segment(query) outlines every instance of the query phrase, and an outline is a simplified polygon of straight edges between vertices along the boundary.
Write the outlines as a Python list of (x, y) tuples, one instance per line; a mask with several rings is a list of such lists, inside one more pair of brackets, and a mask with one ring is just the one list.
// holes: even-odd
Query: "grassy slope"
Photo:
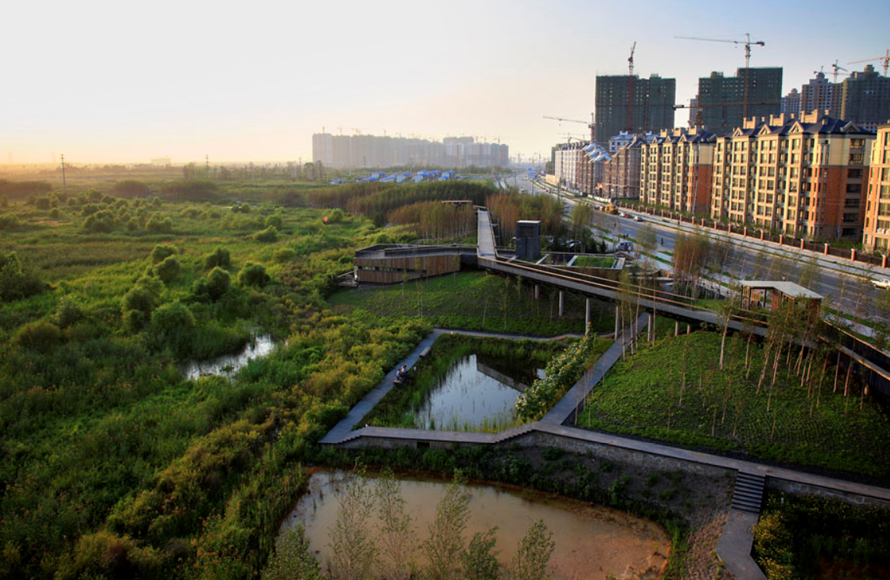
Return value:
[[(752, 456), (812, 466), (855, 472), (886, 478), (890, 475), (890, 452), (885, 445), (875, 444), (890, 437), (890, 423), (877, 404), (867, 396), (860, 411), (859, 386), (852, 387), (849, 399), (843, 397), (843, 371), (840, 376), (837, 394), (833, 393), (834, 367), (829, 365), (817, 407), (815, 395), (821, 373), (821, 364), (814, 364), (811, 376), (812, 397), (793, 372), (793, 361), (787, 374), (783, 357), (768, 413), (769, 371), (760, 394), (755, 394), (764, 355), (759, 347), (752, 345), (752, 371), (746, 380), (744, 371), (745, 343), (738, 338), (728, 343), (726, 370), (718, 369), (720, 334), (700, 332), (691, 335), (667, 339), (615, 366), (606, 378), (605, 386), (598, 386), (590, 396), (587, 412), (578, 420), (581, 426), (608, 431), (632, 434), (683, 445), (744, 452)], [(684, 356), (689, 369), (686, 388), (681, 390)]]
[[(561, 320), (558, 316), (558, 297), (556, 292), (549, 293), (542, 289), (540, 300), (534, 301), (533, 287), (527, 283), (523, 284), (522, 292), (518, 294), (515, 282), (476, 271), (465, 271), (421, 282), (341, 292), (333, 296), (330, 302), (336, 305), (347, 305), (387, 317), (416, 317), (422, 312), (424, 320), (441, 327), (537, 335), (555, 335), (572, 332), (582, 333), (584, 324), (584, 299), (570, 293), (565, 294), (565, 315)], [(612, 307), (592, 299), (592, 324), (595, 331), (608, 331), (614, 327)]]

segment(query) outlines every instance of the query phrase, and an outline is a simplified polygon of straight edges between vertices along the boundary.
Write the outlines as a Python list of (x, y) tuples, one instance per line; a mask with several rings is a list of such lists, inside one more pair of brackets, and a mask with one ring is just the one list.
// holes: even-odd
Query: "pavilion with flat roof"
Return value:
[(776, 310), (783, 304), (789, 301), (794, 302), (806, 301), (809, 312), (818, 314), (823, 296), (793, 282), (781, 281), (740, 281), (742, 292), (742, 307), (749, 310), (761, 309)]

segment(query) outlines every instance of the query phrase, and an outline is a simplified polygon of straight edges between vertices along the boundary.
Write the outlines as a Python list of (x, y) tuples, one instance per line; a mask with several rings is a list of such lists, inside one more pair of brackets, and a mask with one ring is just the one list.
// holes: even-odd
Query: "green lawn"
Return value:
[[(439, 327), (546, 336), (584, 332), (584, 297), (565, 292), (564, 317), (558, 317), (558, 293), (541, 289), (540, 299), (535, 301), (533, 286), (524, 281), (520, 292), (514, 279), (501, 278), (478, 271), (466, 271), (425, 281), (339, 292), (330, 298), (332, 305), (356, 307), (384, 317), (419, 317)], [(591, 299), (591, 322), (594, 331), (604, 332), (614, 328), (613, 306)]]
[[(849, 398), (843, 396), (845, 371), (841, 369), (837, 392), (833, 392), (836, 368), (829, 364), (820, 391), (821, 361), (813, 364), (808, 389), (794, 373), (797, 350), (788, 365), (783, 355), (768, 411), (771, 372), (767, 372), (760, 394), (756, 392), (763, 359), (762, 349), (754, 343), (751, 348), (751, 372), (747, 378), (744, 366), (746, 343), (740, 338), (728, 339), (725, 370), (718, 369), (721, 334), (698, 332), (691, 335), (667, 338), (616, 365), (607, 376), (604, 385), (597, 386), (589, 398), (586, 412), (579, 417), (579, 426), (606, 431), (636, 435), (686, 446), (745, 453), (753, 457), (870, 475), (882, 478), (890, 478), (890, 450), (881, 443), (890, 437), (890, 422), (877, 403), (867, 395), (860, 410), (860, 385), (851, 380)], [(687, 381), (683, 387), (684, 366)]]
[(575, 267), (596, 268), (612, 268), (615, 262), (615, 258), (586, 256), (578, 256), (572, 265)]

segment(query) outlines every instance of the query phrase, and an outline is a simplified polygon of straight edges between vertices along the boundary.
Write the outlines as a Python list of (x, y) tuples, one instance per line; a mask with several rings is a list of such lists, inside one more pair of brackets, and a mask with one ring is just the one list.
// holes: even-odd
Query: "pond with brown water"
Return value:
[[(670, 539), (665, 530), (654, 522), (614, 510), (556, 496), (522, 489), (488, 484), (470, 483), (466, 486), (470, 494), (470, 518), (464, 538), (466, 542), (477, 532), (483, 532), (498, 526), (496, 551), (503, 565), (513, 557), (520, 540), (535, 521), (542, 519), (552, 533), (555, 547), (550, 563), (555, 580), (655, 579), (659, 578), (670, 551)], [(341, 471), (322, 471), (311, 474), (308, 490), (284, 521), (282, 531), (302, 523), (312, 549), (324, 571), (329, 557), (329, 530), (336, 520), (339, 495), (349, 473)], [(446, 482), (398, 476), (401, 484), (401, 492), (412, 520), (413, 535), (419, 542), (427, 537), (429, 526), (435, 517), (436, 507), (448, 487)]]

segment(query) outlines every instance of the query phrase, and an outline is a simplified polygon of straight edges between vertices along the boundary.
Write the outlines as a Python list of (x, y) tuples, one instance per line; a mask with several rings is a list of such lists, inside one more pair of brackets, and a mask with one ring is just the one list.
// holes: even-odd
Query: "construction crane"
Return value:
[(717, 39), (696, 37), (674, 36), (678, 39), (685, 39), (701, 41), (732, 43), (738, 45), (744, 45), (745, 49), (745, 60), (746, 58), (745, 69), (749, 68), (750, 59), (752, 46), (765, 46), (765, 41), (751, 41), (749, 33), (745, 33), (746, 41), (729, 39)]
[(576, 135), (569, 133), (560, 133), (558, 134), (567, 137), (567, 143), (571, 144), (572, 140), (579, 141), (577, 142), (582, 142), (584, 141), (583, 137), (580, 137)]
[(360, 129), (356, 128), (351, 128), (352, 132), (353, 130), (357, 136), (358, 136), (362, 135), (362, 131)]
[(890, 68), (890, 49), (887, 49), (884, 55), (856, 61), (848, 62), (848, 64), (857, 64), (876, 61), (882, 61), (883, 69), (883, 76), (887, 76), (888, 72), (888, 68)]
[(587, 125), (590, 129), (591, 133), (591, 141), (594, 141), (594, 131), (593, 114), (591, 114), (591, 121), (589, 122), (573, 119), (544, 115), (543, 118), (551, 120), (556, 120), (560, 122), (568, 122), (579, 123)]
[(847, 69), (838, 65), (838, 61), (836, 58), (836, 61), (831, 65), (833, 69), (833, 82), (837, 84), (837, 79), (839, 71), (843, 70), (844, 71), (849, 72)]
[(633, 100), (633, 82), (634, 56), (636, 41), (634, 41), (630, 53), (628, 60), (629, 77), (628, 78), (628, 98), (627, 129), (628, 133), (633, 133), (633, 120), (632, 116)]

